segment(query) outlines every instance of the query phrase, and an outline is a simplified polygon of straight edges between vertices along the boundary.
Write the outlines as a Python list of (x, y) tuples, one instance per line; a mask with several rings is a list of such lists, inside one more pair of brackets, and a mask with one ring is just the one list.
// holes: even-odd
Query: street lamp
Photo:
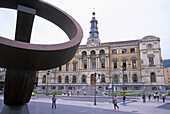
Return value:
[(123, 85), (124, 95), (125, 93), (124, 80), (125, 80), (124, 77), (124, 72), (125, 68), (123, 64), (122, 66), (122, 70), (123, 78)]
[(114, 78), (113, 80), (114, 76), (114, 72), (113, 71), (112, 80), (112, 102), (113, 104), (114, 94), (113, 88), (114, 90), (113, 84)]
[(94, 79), (95, 83), (95, 87), (94, 100), (94, 105), (96, 105), (96, 92), (97, 94), (96, 87), (96, 82), (99, 78), (100, 80), (100, 74), (98, 74), (98, 78), (96, 79), (96, 75), (98, 73), (94, 73), (96, 74), (93, 74), (95, 77)]
[(48, 70), (46, 74), (47, 76), (47, 86), (46, 91), (46, 95), (50, 95), (48, 93), (48, 75), (50, 74), (50, 70)]

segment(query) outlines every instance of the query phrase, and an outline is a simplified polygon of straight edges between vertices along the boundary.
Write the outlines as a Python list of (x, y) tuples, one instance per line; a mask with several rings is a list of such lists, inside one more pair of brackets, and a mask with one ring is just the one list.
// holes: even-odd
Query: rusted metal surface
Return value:
[(31, 94), (33, 90), (35, 77), (36, 75), (36, 71), (28, 70), (11, 69), (7, 69), (6, 73), (5, 84), (4, 103), (10, 105), (21, 105), (29, 102), (30, 98), (31, 98)]
[[(73, 58), (82, 39), (83, 35), (82, 29), (76, 21), (69, 15), (63, 11), (58, 8), (43, 1), (39, 0), (0, 0), (0, 7), (14, 9), (18, 10), (15, 41), (0, 37), (0, 67), (7, 68), (5, 83), (5, 88), (4, 103), (8, 105), (20, 105), (29, 102), (33, 88), (34, 81), (35, 77), (35, 72), (38, 70), (45, 70), (57, 67), (65, 64)], [(59, 44), (44, 45), (36, 44), (30, 44), (30, 39), (32, 28), (34, 17), (35, 14), (50, 21), (62, 29), (66, 33), (70, 40), (70, 41)], [(56, 35), (56, 39), (59, 39)]]
[[(37, 15), (46, 19), (55, 24), (63, 30), (68, 36), (70, 40), (70, 41), (59, 44), (47, 45), (31, 44), (18, 41), (15, 41), (0, 37), (0, 67), (9, 68), (19, 68), (28, 69), (43, 70), (57, 67), (66, 63), (73, 57), (82, 39), (83, 33), (81, 28), (77, 22), (69, 15), (63, 11), (56, 7), (44, 2), (45, 1), (31, 0), (21, 0), (25, 2), (20, 3), (20, 0), (0, 0), (0, 7), (15, 9), (17, 9), (19, 3), (22, 5), (32, 8), (36, 10), (36, 15)], [(22, 29), (19, 30), (22, 31)], [(56, 38), (57, 40), (57, 35)]]

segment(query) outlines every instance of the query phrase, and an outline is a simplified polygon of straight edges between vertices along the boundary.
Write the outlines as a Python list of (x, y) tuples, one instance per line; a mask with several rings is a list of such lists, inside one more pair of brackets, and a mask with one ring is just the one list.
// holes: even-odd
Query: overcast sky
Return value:
[[(58, 7), (71, 15), (81, 26), (84, 32), (84, 36), (81, 44), (86, 44), (90, 29), (90, 21), (92, 17), (93, 8), (95, 8), (96, 16), (97, 21), (98, 19), (98, 26), (99, 36), (102, 43), (107, 42), (121, 41), (141, 39), (148, 35), (158, 36), (161, 40), (161, 47), (162, 55), (163, 59), (170, 59), (170, 18), (170, 0), (44, 0)], [(34, 22), (31, 38), (31, 43), (42, 44), (49, 44), (62, 43), (69, 40), (65, 33), (55, 25), (37, 16), (36, 15)], [(15, 33), (16, 22), (17, 12), (14, 10), (0, 8), (0, 35), (7, 38), (14, 39)]]

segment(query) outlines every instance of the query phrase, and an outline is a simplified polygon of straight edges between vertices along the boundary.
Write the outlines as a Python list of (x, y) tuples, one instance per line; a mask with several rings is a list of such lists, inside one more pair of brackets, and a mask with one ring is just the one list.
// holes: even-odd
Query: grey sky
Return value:
[[(170, 47), (169, 42), (170, 44), (170, 21), (169, 23), (170, 17), (170, 0), (44, 0), (60, 8), (71, 15), (75, 19), (76, 19), (83, 29), (84, 35), (83, 39), (81, 44), (86, 44), (87, 38), (89, 37), (90, 25), (90, 21), (92, 17), (93, 8), (95, 8), (96, 16), (97, 21), (98, 19), (98, 24), (99, 36), (102, 42), (109, 42), (140, 39), (148, 35), (153, 35), (159, 37), (161, 40), (162, 55), (163, 59), (170, 59), (170, 53), (168, 52)], [(64, 32), (57, 27), (53, 24), (41, 18), (36, 16), (34, 22), (34, 24), (31, 39), (31, 43), (52, 44), (57, 43), (61, 43), (69, 40), (68, 39)], [(0, 35), (14, 40), (15, 30), (16, 16), (16, 11), (12, 10), (4, 9), (0, 8)]]

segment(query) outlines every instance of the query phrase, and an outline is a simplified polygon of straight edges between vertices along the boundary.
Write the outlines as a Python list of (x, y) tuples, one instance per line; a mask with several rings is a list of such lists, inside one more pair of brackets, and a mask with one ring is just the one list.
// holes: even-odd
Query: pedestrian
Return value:
[(84, 96), (86, 96), (86, 91), (84, 91)]
[(79, 91), (77, 91), (77, 97), (79, 95)]
[(162, 95), (163, 102), (164, 104), (165, 100), (166, 97), (164, 93)]
[(143, 101), (144, 104), (146, 102), (145, 98), (146, 98), (145, 94), (143, 93), (142, 97)]
[(117, 104), (117, 99), (116, 94), (113, 101), (114, 105), (114, 109), (116, 109), (116, 106), (119, 110), (119, 108)]
[(69, 91), (67, 91), (67, 95), (69, 96)]
[(53, 95), (52, 100), (52, 108), (55, 106), (56, 109), (56, 99), (55, 95)]
[(156, 99), (156, 95), (154, 91), (154, 102)]
[(149, 93), (148, 96), (149, 102), (151, 98), (151, 95)]
[(126, 106), (125, 99), (126, 101), (126, 97), (124, 93), (122, 100), (123, 100), (123, 106)]
[(159, 101), (159, 93), (157, 91), (156, 94), (157, 101)]

